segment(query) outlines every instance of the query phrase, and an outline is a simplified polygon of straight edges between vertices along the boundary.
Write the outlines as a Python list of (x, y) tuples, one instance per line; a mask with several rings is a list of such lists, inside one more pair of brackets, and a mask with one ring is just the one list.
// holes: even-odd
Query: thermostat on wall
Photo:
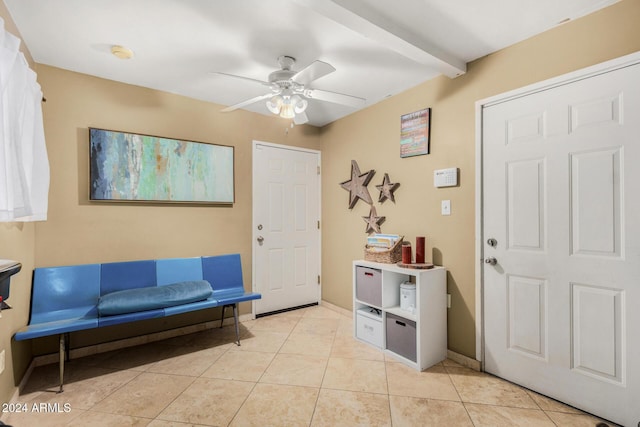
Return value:
[(458, 182), (457, 181), (457, 168), (448, 168), (446, 169), (434, 170), (434, 187), (445, 187), (456, 186)]

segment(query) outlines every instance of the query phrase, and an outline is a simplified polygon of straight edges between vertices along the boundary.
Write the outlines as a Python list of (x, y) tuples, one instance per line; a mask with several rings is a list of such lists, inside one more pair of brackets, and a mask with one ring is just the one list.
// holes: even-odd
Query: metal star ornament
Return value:
[(367, 234), (371, 234), (375, 231), (377, 233), (381, 233), (380, 225), (385, 221), (386, 217), (382, 216), (377, 216), (376, 210), (373, 205), (370, 210), (369, 216), (364, 216), (362, 217), (367, 224), (366, 231)]
[(380, 191), (379, 195), (378, 202), (381, 203), (388, 199), (395, 203), (394, 192), (400, 185), (399, 183), (392, 183), (390, 180), (389, 175), (385, 172), (383, 181), (381, 185), (376, 185), (376, 188)]
[(351, 179), (340, 183), (341, 187), (349, 192), (349, 209), (353, 208), (359, 199), (371, 205), (374, 204), (367, 188), (368, 183), (370, 182), (376, 171), (371, 170), (363, 174), (361, 174), (359, 167), (356, 161), (352, 159), (351, 164)]

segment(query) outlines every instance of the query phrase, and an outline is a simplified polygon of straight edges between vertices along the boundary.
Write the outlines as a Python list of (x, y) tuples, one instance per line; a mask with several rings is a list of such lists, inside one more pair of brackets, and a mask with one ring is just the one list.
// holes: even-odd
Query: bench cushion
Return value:
[(110, 293), (100, 297), (98, 304), (98, 312), (100, 316), (107, 316), (144, 311), (174, 306), (207, 299), (212, 293), (212, 289), (209, 282), (203, 280), (199, 281), (191, 281), (183, 282), (162, 286), (156, 286), (123, 290)]

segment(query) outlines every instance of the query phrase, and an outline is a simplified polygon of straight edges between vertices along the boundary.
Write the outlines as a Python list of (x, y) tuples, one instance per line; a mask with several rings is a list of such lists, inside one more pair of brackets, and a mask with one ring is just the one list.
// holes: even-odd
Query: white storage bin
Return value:
[(369, 307), (364, 307), (356, 311), (356, 336), (360, 339), (369, 343), (370, 344), (382, 349), (383, 345), (383, 333), (382, 316)]

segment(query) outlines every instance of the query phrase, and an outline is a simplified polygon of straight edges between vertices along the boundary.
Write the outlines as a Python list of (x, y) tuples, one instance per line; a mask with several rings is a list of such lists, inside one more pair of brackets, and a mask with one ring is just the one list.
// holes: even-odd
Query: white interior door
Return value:
[(255, 302), (256, 315), (318, 302), (320, 298), (320, 232), (319, 228), (320, 214), (320, 152), (264, 143), (254, 142), (253, 157), (253, 183), (254, 291), (262, 293), (262, 298)]
[[(640, 218), (640, 65), (632, 65), (489, 106), (482, 110), (483, 188), (483, 250), (484, 358), (486, 371), (620, 424), (636, 427), (640, 420)], [(486, 264), (495, 257), (496, 265)], [(495, 246), (488, 243), (488, 239), (495, 239)]]

